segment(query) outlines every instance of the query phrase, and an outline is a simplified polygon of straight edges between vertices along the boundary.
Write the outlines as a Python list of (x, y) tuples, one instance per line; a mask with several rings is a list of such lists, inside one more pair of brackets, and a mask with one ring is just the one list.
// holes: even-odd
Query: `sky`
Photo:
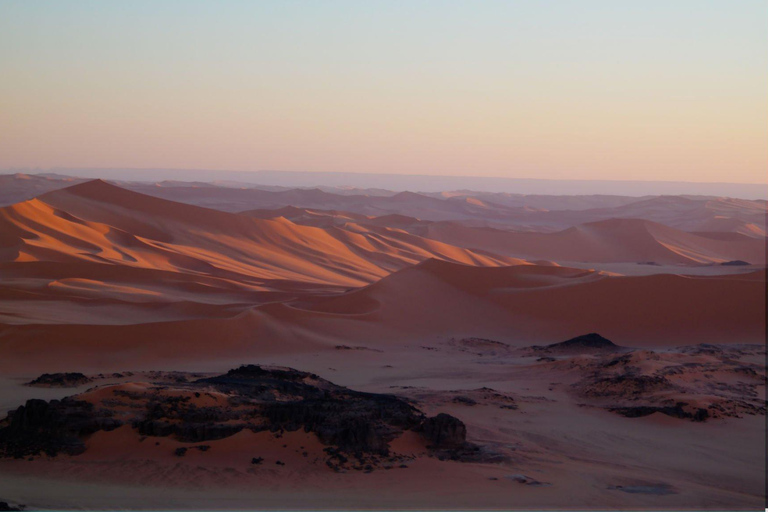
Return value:
[(98, 1), (0, 1), (0, 168), (151, 168), (312, 171), (563, 179), (593, 179), (768, 183), (768, 4), (765, 0), (581, 1), (374, 1)]

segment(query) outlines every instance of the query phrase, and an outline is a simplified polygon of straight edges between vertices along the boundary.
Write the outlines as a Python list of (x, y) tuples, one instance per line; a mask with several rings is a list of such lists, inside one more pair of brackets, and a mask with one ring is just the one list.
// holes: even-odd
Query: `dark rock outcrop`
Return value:
[(582, 379), (570, 386), (581, 400), (585, 400), (587, 405), (596, 406), (630, 418), (647, 416), (656, 412), (672, 417), (700, 422), (719, 418), (766, 414), (765, 400), (761, 399), (760, 387), (766, 383), (765, 366), (755, 362), (761, 356), (765, 356), (765, 346), (731, 344), (725, 345), (700, 344), (661, 351), (624, 349), (620, 352), (594, 353), (590, 358), (576, 357), (567, 368), (583, 372)]
[(595, 397), (615, 397), (629, 398), (650, 393), (669, 390), (674, 386), (663, 376), (636, 375), (630, 374), (621, 374), (604, 377), (599, 377), (592, 381), (587, 383), (582, 383), (581, 388), (582, 393), (586, 396)]
[(502, 356), (507, 354), (511, 351), (511, 347), (505, 343), (489, 339), (473, 337), (470, 338), (452, 339), (447, 344), (457, 349), (461, 352), (469, 353), (480, 356)]
[(225, 375), (197, 381), (213, 385), (222, 391), (238, 393), (261, 402), (260, 413), (266, 421), (266, 428), (273, 431), (285, 430), (292, 431), (302, 429), (307, 432), (314, 432), (323, 443), (351, 453), (387, 453), (389, 442), (406, 430), (416, 427), (423, 420), (423, 414), (404, 400), (392, 395), (357, 392), (334, 384), (310, 373), (289, 369), (266, 369), (252, 364), (230, 371)]
[(0, 456), (20, 458), (37, 455), (42, 452), (52, 457), (60, 453), (75, 455), (83, 452), (85, 448), (82, 438), (99, 430), (111, 430), (120, 426), (121, 422), (111, 417), (110, 411), (97, 410), (88, 402), (67, 398), (48, 402), (37, 399), (28, 400), (25, 405), (10, 413), (0, 426)]
[(27, 384), (28, 386), (49, 387), (75, 387), (90, 383), (93, 380), (81, 373), (72, 372), (70, 373), (55, 373), (51, 374), (45, 373)]
[(612, 408), (609, 410), (630, 418), (643, 417), (658, 412), (672, 417), (684, 419), (689, 419), (696, 422), (704, 422), (710, 415), (707, 409), (701, 408), (697, 408), (690, 410), (686, 409), (687, 404), (683, 402), (679, 402), (672, 406), (650, 406), (620, 407)]
[(623, 349), (597, 333), (590, 333), (584, 335), (578, 336), (565, 341), (544, 346), (537, 346), (529, 347), (535, 352), (553, 354), (568, 354), (581, 353), (604, 352), (613, 352)]
[[(191, 381), (134, 388), (116, 387), (109, 396), (93, 402), (72, 398), (56, 401), (31, 400), (10, 414), (0, 425), (0, 456), (20, 457), (42, 453), (54, 456), (60, 453), (75, 455), (85, 450), (84, 438), (97, 431), (114, 429), (126, 421), (141, 435), (155, 437), (172, 436), (183, 442), (196, 443), (226, 438), (245, 429), (256, 432), (269, 431), (279, 437), (285, 432), (301, 430), (314, 433), (323, 444), (333, 447), (337, 465), (344, 464), (342, 454), (348, 454), (361, 461), (390, 456), (388, 444), (408, 429), (420, 432), (432, 450), (454, 459), (461, 459), (465, 453), (476, 452), (478, 448), (466, 442), (466, 426), (459, 420), (445, 413), (429, 418), (407, 400), (394, 395), (358, 392), (332, 383), (313, 374), (288, 368), (269, 368), (248, 364), (232, 370), (223, 375)], [(174, 453), (183, 457), (188, 449), (181, 447)], [(119, 410), (122, 422), (112, 417), (115, 410)]]
[(441, 412), (437, 416), (426, 418), (417, 429), (425, 438), (433, 449), (454, 449), (463, 447), (466, 443), (466, 426), (458, 419), (450, 415)]

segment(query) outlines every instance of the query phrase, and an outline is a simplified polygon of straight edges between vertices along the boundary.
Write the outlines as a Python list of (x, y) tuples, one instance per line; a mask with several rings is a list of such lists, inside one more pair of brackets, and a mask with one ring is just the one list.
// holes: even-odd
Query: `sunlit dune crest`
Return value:
[(127, 266), (213, 275), (225, 279), (237, 276), (253, 284), (282, 280), (345, 286), (357, 286), (378, 279), (393, 270), (432, 257), (480, 265), (499, 265), (512, 263), (513, 259), (482, 254), (400, 232), (328, 230), (296, 225), (286, 220), (261, 220), (158, 199), (124, 190), (98, 180), (44, 195), (40, 198), (1, 209), (4, 261), (32, 261), (37, 260), (69, 262), (83, 260), (118, 264)]

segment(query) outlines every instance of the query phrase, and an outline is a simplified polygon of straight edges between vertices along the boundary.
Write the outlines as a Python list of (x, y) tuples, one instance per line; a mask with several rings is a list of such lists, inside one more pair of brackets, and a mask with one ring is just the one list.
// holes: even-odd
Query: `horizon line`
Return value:
[(161, 167), (87, 167), (63, 167), (33, 168), (25, 167), (0, 169), (0, 174), (40, 174), (55, 173), (63, 171), (120, 171), (143, 172), (164, 171), (181, 172), (185, 171), (196, 172), (220, 172), (244, 174), (272, 173), (322, 175), (385, 176), (428, 178), (460, 178), (471, 179), (552, 182), (586, 182), (647, 183), (720, 185), (743, 185), (768, 186), (768, 182), (708, 181), (658, 180), (616, 179), (573, 178), (539, 178), (478, 175), (438, 174), (417, 174), (392, 172), (388, 173), (376, 172), (330, 171), (292, 170), (278, 170), (266, 169), (252, 170)]

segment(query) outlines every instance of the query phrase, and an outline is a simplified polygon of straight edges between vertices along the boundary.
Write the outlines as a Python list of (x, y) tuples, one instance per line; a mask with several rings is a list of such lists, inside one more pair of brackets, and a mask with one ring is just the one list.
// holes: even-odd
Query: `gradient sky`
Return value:
[(334, 171), (550, 178), (768, 182), (768, 4), (765, 0), (585, 1), (248, 1), (5, 1), (0, 2), (0, 168), (103, 167)]

